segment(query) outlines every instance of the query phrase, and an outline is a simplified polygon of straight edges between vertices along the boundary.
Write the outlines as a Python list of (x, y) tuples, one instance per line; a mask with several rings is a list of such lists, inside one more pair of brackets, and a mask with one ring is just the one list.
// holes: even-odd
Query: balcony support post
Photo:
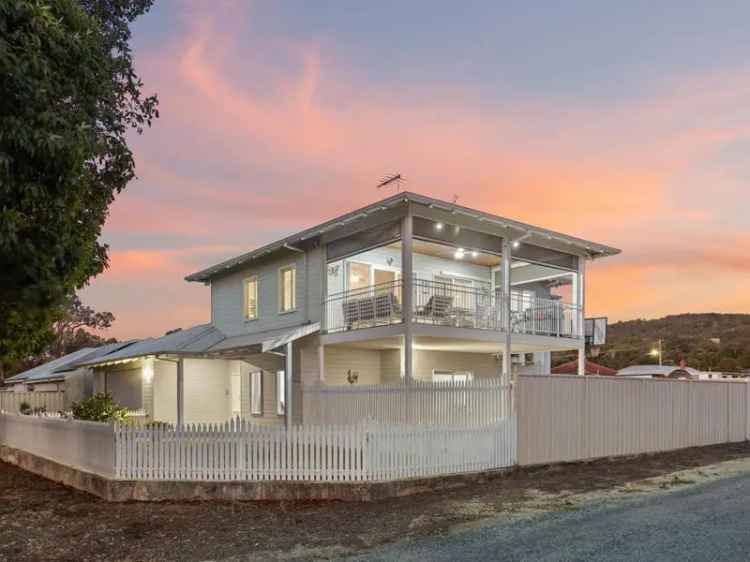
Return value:
[(409, 383), (413, 378), (413, 319), (414, 313), (413, 298), (413, 219), (410, 206), (407, 202), (406, 215), (402, 218), (401, 231), (401, 254), (403, 309), (404, 339), (404, 382)]
[(180, 357), (177, 361), (176, 368), (176, 379), (177, 387), (176, 391), (177, 411), (177, 426), (180, 427), (184, 424), (184, 359)]
[(327, 246), (325, 243), (321, 243), (320, 249), (321, 255), (322, 272), (321, 273), (321, 308), (322, 312), (321, 317), (321, 328), (320, 333), (326, 333), (328, 326), (329, 305), (328, 298), (328, 271)]
[(502, 317), (504, 339), (503, 346), (503, 351), (502, 374), (505, 384), (510, 383), (512, 378), (511, 341), (511, 273), (512, 251), (512, 241), (505, 236), (502, 241), (502, 292), (500, 305), (502, 308), (501, 319)]
[(320, 385), (325, 384), (325, 345), (321, 342), (318, 346), (319, 370), (319, 381)]
[(575, 328), (574, 337), (582, 338), (583, 342), (578, 351), (578, 375), (585, 375), (586, 358), (585, 337), (584, 321), (585, 289), (585, 257), (578, 257), (578, 271), (575, 277), (576, 282), (575, 287), (575, 304), (577, 305), (575, 315)]

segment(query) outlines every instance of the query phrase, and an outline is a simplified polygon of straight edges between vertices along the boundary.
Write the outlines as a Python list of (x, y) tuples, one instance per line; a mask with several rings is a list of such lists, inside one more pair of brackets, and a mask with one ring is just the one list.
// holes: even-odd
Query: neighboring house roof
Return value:
[(519, 235), (537, 236), (541, 243), (545, 240), (556, 240), (572, 246), (589, 254), (592, 258), (618, 254), (620, 250), (612, 247), (523, 223), (485, 212), (472, 209), (440, 200), (409, 192), (402, 192), (375, 203), (350, 212), (262, 247), (189, 275), (185, 279), (189, 281), (205, 282), (220, 274), (268, 254), (318, 236), (330, 230), (406, 202), (412, 202), (470, 217), (517, 231)]
[[(607, 375), (609, 376), (617, 374), (617, 370), (587, 360), (585, 364), (585, 374), (590, 375)], [(574, 360), (557, 366), (551, 369), (552, 374), (578, 374), (578, 361)]]
[(617, 372), (617, 376), (646, 377), (650, 376), (653, 377), (676, 378), (688, 376), (692, 378), (697, 378), (701, 372), (697, 370), (689, 367), (682, 367), (671, 365), (635, 365), (621, 369)]
[(127, 346), (134, 342), (131, 341), (107, 344), (95, 348), (87, 347), (50, 361), (16, 375), (5, 380), (5, 384), (13, 384), (24, 383), (28, 384), (64, 380), (65, 373), (75, 369), (81, 362), (86, 361), (92, 358), (103, 356)]

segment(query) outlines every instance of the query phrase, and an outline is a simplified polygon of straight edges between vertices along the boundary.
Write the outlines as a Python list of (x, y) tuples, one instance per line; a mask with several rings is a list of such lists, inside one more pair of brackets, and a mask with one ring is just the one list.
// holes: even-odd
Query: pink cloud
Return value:
[[(112, 267), (102, 280), (126, 279), (138, 286), (156, 278), (182, 287), (184, 274), (373, 201), (381, 195), (372, 185), (385, 172), (402, 171), (411, 190), (447, 199), (458, 193), (460, 203), (622, 247), (625, 255), (591, 265), (590, 302), (592, 310), (621, 318), (690, 310), (747, 306), (747, 299), (716, 292), (706, 277), (708, 266), (730, 294), (739, 275), (747, 275), (748, 230), (725, 219), (736, 210), (730, 197), (705, 203), (710, 190), (738, 190), (721, 171), (709, 168), (695, 186), (696, 168), (723, 146), (750, 136), (750, 128), (735, 117), (750, 102), (750, 80), (735, 70), (716, 71), (715, 75), (667, 78), (660, 88), (634, 99), (598, 105), (537, 99), (500, 105), (481, 104), (472, 89), (451, 84), (412, 84), (402, 93), (364, 83), (326, 63), (333, 57), (346, 57), (320, 45), (253, 41), (257, 52), (237, 46), (234, 36), (252, 34), (252, 9), (236, 2), (227, 16), (196, 3), (186, 13), (191, 32), (138, 58), (148, 86), (160, 93), (163, 116), (136, 146), (139, 179), (118, 198), (106, 232), (116, 234), (166, 235), (187, 241), (158, 251), (113, 247)], [(195, 319), (208, 313), (195, 308)], [(201, 252), (199, 244), (215, 250)]]

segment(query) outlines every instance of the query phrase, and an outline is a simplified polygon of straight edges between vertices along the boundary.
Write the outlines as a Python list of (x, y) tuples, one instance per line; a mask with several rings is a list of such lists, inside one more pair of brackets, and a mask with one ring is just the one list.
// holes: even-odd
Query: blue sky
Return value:
[(86, 300), (117, 315), (115, 336), (145, 336), (208, 319), (208, 291), (181, 279), (191, 271), (377, 199), (374, 181), (390, 170), (404, 173), (410, 190), (449, 199), (456, 193), (465, 204), (621, 247), (623, 255), (592, 266), (588, 293), (591, 313), (621, 319), (690, 311), (750, 311), (750, 297), (744, 288), (750, 272), (747, 182), (750, 177), (750, 2), (576, 2), (554, 3), (500, 2), (183, 2), (164, 0), (132, 27), (136, 61), (147, 91), (160, 94), (162, 118), (140, 138), (133, 137), (139, 176), (116, 201), (103, 238), (111, 245), (112, 267), (83, 292)]

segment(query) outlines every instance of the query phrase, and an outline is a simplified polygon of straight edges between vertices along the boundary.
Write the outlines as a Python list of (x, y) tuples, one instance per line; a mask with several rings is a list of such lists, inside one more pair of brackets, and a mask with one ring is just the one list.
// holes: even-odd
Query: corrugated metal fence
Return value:
[(690, 381), (657, 379), (629, 379), (613, 377), (546, 376), (522, 375), (519, 379), (517, 396), (519, 464), (528, 465), (569, 461), (671, 450), (688, 447), (742, 441), (750, 436), (748, 404), (750, 400), (750, 384), (743, 382)]

